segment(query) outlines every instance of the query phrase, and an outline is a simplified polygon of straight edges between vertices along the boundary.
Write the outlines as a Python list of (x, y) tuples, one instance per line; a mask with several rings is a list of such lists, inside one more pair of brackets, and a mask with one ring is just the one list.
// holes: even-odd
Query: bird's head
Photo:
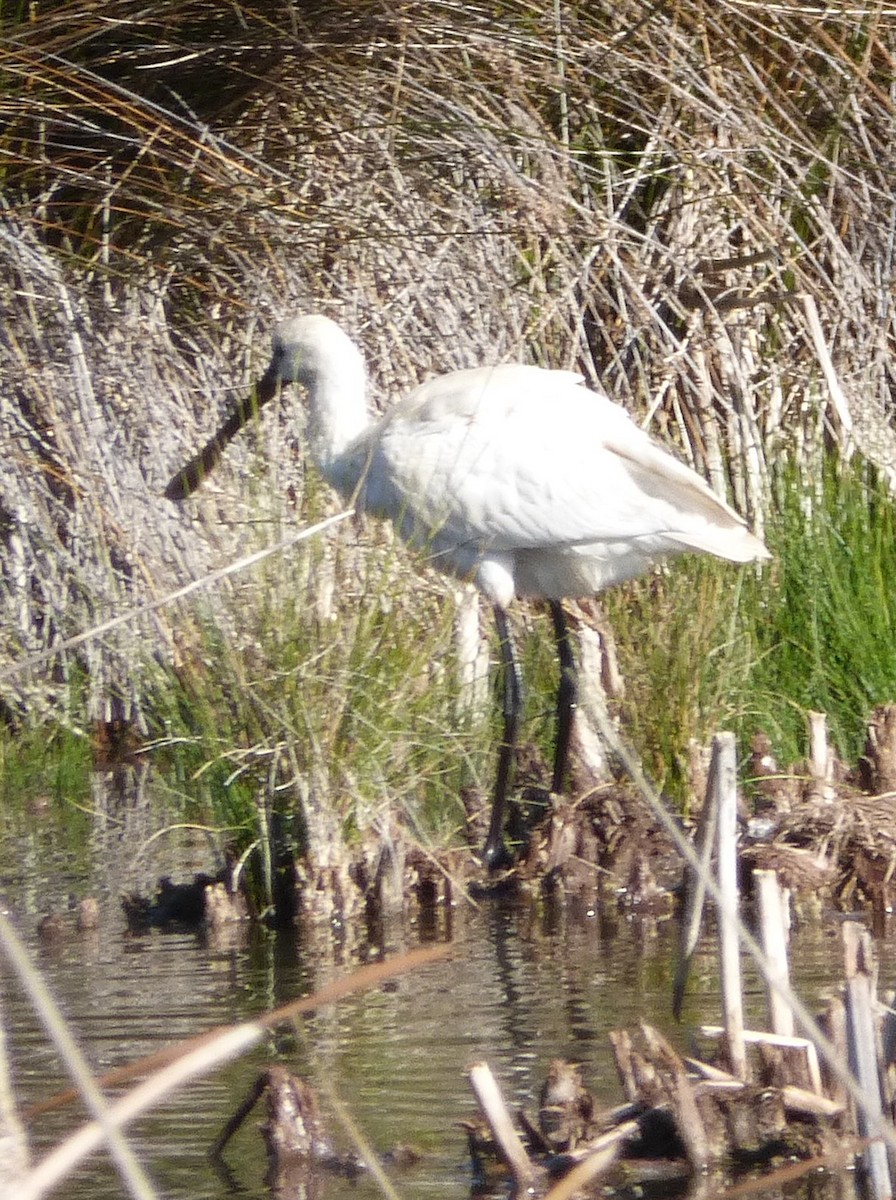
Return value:
[(276, 391), (278, 384), (295, 382), (307, 389), (308, 426), (307, 439), (312, 456), (330, 482), (333, 465), (349, 444), (362, 433), (369, 421), (365, 402), (366, 370), (361, 352), (351, 339), (335, 322), (319, 313), (290, 318), (277, 325), (274, 332), (271, 364), (258, 386), (259, 400), (265, 399), (269, 390)]
[(332, 320), (322, 314), (310, 314), (285, 319), (275, 327), (273, 338), (272, 368), (281, 382), (296, 382), (312, 387), (321, 380), (340, 374), (346, 363), (360, 358), (357, 348), (345, 332)]

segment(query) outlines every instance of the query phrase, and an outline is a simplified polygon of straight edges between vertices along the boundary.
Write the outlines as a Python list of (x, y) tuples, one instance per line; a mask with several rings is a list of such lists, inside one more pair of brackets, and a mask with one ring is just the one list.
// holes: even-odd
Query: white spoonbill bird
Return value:
[(587, 389), (578, 373), (520, 365), (502, 365), (450, 372), (420, 385), (381, 418), (371, 418), (366, 405), (366, 369), (360, 350), (339, 326), (323, 315), (305, 315), (282, 321), (274, 331), (272, 361), (250, 397), (240, 402), (214, 437), (170, 482), (164, 495), (178, 501), (196, 489), (240, 428), (286, 382), (300, 383), (308, 390), (308, 436), (313, 457), (326, 480), (358, 509), (392, 521), (402, 537), (445, 573), (474, 582), (495, 608), (504, 673), (504, 729), (484, 858), (492, 869), (510, 862), (504, 839), (505, 814), (522, 701), (522, 679), (505, 612), (515, 597), (535, 597), (549, 603), (561, 666), (552, 786), (556, 793), (563, 787), (576, 689), (575, 668), (561, 600), (588, 596), (641, 573), (662, 556), (695, 550), (739, 563), (769, 557), (764, 545), (696, 473), (666, 452), (603, 394)]

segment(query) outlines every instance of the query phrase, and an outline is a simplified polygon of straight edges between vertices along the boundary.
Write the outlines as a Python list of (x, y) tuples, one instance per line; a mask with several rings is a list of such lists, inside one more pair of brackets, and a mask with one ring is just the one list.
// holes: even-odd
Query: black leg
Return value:
[(552, 791), (556, 794), (562, 793), (565, 780), (573, 716), (577, 699), (577, 677), (576, 666), (570, 642), (568, 626), (562, 605), (559, 601), (549, 601), (560, 664), (560, 679), (557, 696), (555, 752), (552, 783)]
[(504, 728), (499, 757), (489, 830), (483, 853), (485, 861), (491, 871), (511, 866), (512, 858), (503, 839), (508, 795), (511, 783), (522, 704), (522, 677), (505, 610), (495, 605), (494, 610), (500, 643), (504, 678), (503, 708)]

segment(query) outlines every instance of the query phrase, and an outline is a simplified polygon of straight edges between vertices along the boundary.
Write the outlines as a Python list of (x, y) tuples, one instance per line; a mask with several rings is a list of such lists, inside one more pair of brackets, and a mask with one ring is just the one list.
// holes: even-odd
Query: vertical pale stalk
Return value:
[(713, 800), (718, 810), (718, 872), (719, 894), (718, 909), (721, 986), (724, 1025), (731, 1071), (739, 1078), (748, 1080), (748, 1067), (745, 1048), (739, 937), (739, 906), (736, 851), (737, 811), (736, 750), (734, 733), (722, 732), (715, 736), (713, 746), (715, 765), (714, 775), (716, 791)]

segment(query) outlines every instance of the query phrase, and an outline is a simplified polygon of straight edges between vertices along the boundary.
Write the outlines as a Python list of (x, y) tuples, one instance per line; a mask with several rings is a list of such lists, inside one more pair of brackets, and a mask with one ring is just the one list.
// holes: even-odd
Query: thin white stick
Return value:
[[(95, 1126), (100, 1142), (106, 1141), (123, 1182), (135, 1200), (157, 1200), (157, 1195), (135, 1154), (112, 1117), (112, 1109), (97, 1085), (92, 1071), (39, 973), (34, 967), (26, 949), (5, 913), (0, 910), (0, 936), (4, 953), (12, 965), (35, 1010), (51, 1037), (88, 1107), (96, 1119)], [(32, 1171), (0, 1191), (3, 1200), (23, 1200), (28, 1194), (29, 1185), (36, 1172)]]
[[(847, 923), (843, 929), (843, 937), (847, 978), (844, 991), (849, 1059), (863, 1096), (863, 1103), (856, 1106), (856, 1123), (860, 1136), (872, 1138), (883, 1114), (881, 1087), (881, 1069), (872, 1000), (872, 976), (875, 972), (874, 956), (868, 931)], [(886, 1147), (874, 1139), (862, 1152), (868, 1179), (868, 1192), (873, 1200), (891, 1200), (893, 1194)]]
[(13, 1193), (0, 1195), (5, 1200), (39, 1200), (65, 1179), (80, 1161), (103, 1144), (109, 1136), (109, 1131), (119, 1129), (171, 1095), (172, 1091), (186, 1082), (206, 1074), (215, 1067), (240, 1055), (266, 1035), (265, 1027), (255, 1023), (248, 1023), (220, 1035), (215, 1040), (180, 1058), (134, 1088), (108, 1109), (104, 1126), (94, 1121), (83, 1126), (49, 1153), (25, 1178), (17, 1183)]
[[(745, 1044), (766, 1045), (777, 1048), (803, 1051), (806, 1055), (809, 1078), (816, 1093), (823, 1094), (818, 1055), (815, 1044), (808, 1039), (800, 1036), (779, 1035), (765, 1031), (757, 1031), (746, 1029), (742, 1032)], [(725, 1029), (721, 1026), (704, 1025), (700, 1027), (702, 1036), (719, 1038), (725, 1035)]]
[(606, 1173), (618, 1157), (625, 1136), (631, 1136), (630, 1132), (618, 1136), (615, 1132), (604, 1137), (603, 1144), (590, 1150), (586, 1158), (582, 1159), (555, 1184), (547, 1194), (544, 1200), (569, 1200), (572, 1196), (581, 1195), (598, 1176)]
[[(883, 1113), (876, 1049), (876, 1043), (869, 976), (861, 971), (847, 981), (845, 993), (849, 1044), (853, 1067), (865, 1101), (857, 1112), (858, 1131), (862, 1137), (873, 1138)], [(879, 1140), (872, 1140), (863, 1152), (868, 1178), (870, 1193), (874, 1200), (889, 1200), (893, 1195), (886, 1148)]]
[(770, 1025), (774, 1034), (792, 1038), (795, 1028), (792, 1010), (786, 1000), (782, 988), (789, 988), (789, 972), (787, 938), (789, 896), (785, 899), (776, 872), (771, 870), (754, 870), (752, 874), (756, 889), (759, 913), (759, 938), (769, 965), (769, 977), (766, 981)]
[(713, 745), (715, 794), (711, 802), (717, 805), (718, 816), (717, 833), (719, 895), (718, 904), (720, 965), (723, 1018), (731, 1070), (734, 1075), (744, 1080), (748, 1079), (748, 1066), (745, 1047), (739, 938), (739, 910), (737, 876), (737, 792), (735, 735), (729, 731), (715, 734)]
[(469, 1073), (470, 1082), (481, 1109), (488, 1122), (502, 1156), (513, 1176), (517, 1189), (521, 1191), (529, 1187), (537, 1173), (535, 1167), (527, 1153), (509, 1115), (502, 1093), (487, 1063), (479, 1061), (471, 1066)]
[(714, 755), (711, 761), (707, 780), (706, 793), (697, 834), (697, 847), (700, 857), (700, 869), (696, 871), (689, 865), (685, 865), (686, 903), (680, 926), (679, 950), (673, 989), (673, 1014), (676, 1020), (680, 1019), (690, 967), (699, 940), (706, 895), (706, 880), (710, 877), (712, 854), (717, 842), (717, 828), (718, 812), (714, 797), (717, 785), (715, 775), (718, 765), (718, 758)]
[(354, 509), (347, 509), (310, 527), (294, 532), (273, 545), (253, 553), (189, 583), (161, 598), (133, 608), (99, 625), (58, 643), (32, 656), (0, 669), (0, 680), (12, 677), (52, 659), (59, 653), (85, 643), (137, 618), (156, 611), (196, 591), (210, 586), (269, 557), (314, 536), (354, 515)]
[(823, 371), (833, 406), (841, 425), (845, 438), (846, 447), (849, 447), (852, 440), (853, 421), (848, 402), (840, 384), (822, 328), (817, 306), (813, 296), (807, 292), (802, 297), (809, 328), (818, 359)]
[[(211, 1031), (183, 1044), (187, 1048), (174, 1059), (109, 1107), (104, 1127), (92, 1121), (55, 1148), (11, 1191), (0, 1192), (0, 1200), (38, 1200), (63, 1180), (78, 1163), (106, 1140), (110, 1129), (117, 1129), (167, 1098), (174, 1089), (236, 1057), (267, 1036), (271, 1028), (299, 1015), (334, 1002), (354, 991), (381, 983), (385, 979), (428, 964), (444, 957), (448, 948), (442, 944), (406, 952), (393, 961), (365, 965), (344, 979), (332, 981), (313, 994), (290, 1002), (252, 1022)], [(105, 1080), (131, 1078), (136, 1070), (148, 1070), (159, 1054), (109, 1073)], [(179, 1046), (168, 1047), (167, 1053), (179, 1053)], [(66, 1094), (55, 1099), (66, 1103), (71, 1096)]]
[(819, 796), (829, 803), (835, 799), (836, 793), (832, 785), (833, 773), (833, 757), (828, 738), (827, 715), (821, 712), (810, 711), (808, 715), (809, 731), (809, 753), (808, 764), (810, 773), (819, 786)]
[[(645, 800), (655, 818), (687, 864), (695, 870), (700, 871), (700, 861), (696, 851), (647, 779), (639, 761), (624, 743), (610, 721), (598, 708), (592, 714), (602, 736)], [(788, 987), (785, 994), (800, 1027), (808, 1034), (823, 1057), (831, 1073), (857, 1105), (865, 1107), (865, 1099), (861, 1088), (832, 1041), (824, 1032), (804, 1002)], [(872, 1111), (869, 1115), (871, 1136), (880, 1137), (891, 1150), (896, 1152), (896, 1130), (885, 1114)], [(767, 972), (766, 958), (757, 941), (741, 920), (737, 924), (741, 943), (765, 976)], [(707, 890), (717, 904), (722, 900), (718, 884), (711, 875), (706, 882)]]

